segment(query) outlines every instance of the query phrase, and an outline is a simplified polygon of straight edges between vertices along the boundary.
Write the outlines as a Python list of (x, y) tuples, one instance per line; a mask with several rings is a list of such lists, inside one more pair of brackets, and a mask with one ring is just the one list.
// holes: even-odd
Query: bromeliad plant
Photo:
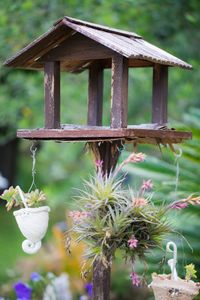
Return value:
[[(103, 174), (101, 161), (96, 162), (97, 170), (96, 174), (87, 181), (84, 182), (84, 187), (80, 192), (78, 199), (79, 211), (71, 211), (69, 214), (73, 221), (72, 231), (77, 232), (77, 242), (84, 240), (88, 245), (88, 250), (85, 257), (92, 260), (91, 265), (95, 260), (99, 260), (107, 267), (110, 265), (117, 249), (121, 249), (124, 253), (125, 257), (130, 259), (132, 263), (138, 258), (144, 260), (146, 252), (153, 248), (160, 247), (163, 239), (166, 235), (172, 231), (166, 213), (171, 209), (181, 209), (186, 207), (190, 203), (198, 203), (200, 197), (190, 197), (174, 202), (166, 206), (162, 202), (160, 206), (154, 205), (152, 192), (153, 184), (151, 180), (144, 181), (139, 189), (135, 191), (131, 188), (126, 188), (124, 185), (126, 177), (119, 174), (123, 166), (128, 163), (139, 163), (145, 161), (145, 155), (142, 153), (132, 153), (128, 158), (119, 165), (117, 169), (109, 174)], [(132, 283), (139, 286), (139, 279), (133, 269), (131, 275)]]

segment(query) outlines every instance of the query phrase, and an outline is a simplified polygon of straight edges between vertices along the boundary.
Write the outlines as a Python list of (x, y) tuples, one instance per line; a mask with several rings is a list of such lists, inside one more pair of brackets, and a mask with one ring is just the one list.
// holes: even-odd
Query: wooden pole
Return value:
[[(112, 59), (112, 68), (111, 113), (111, 128), (127, 128), (127, 116), (128, 94), (128, 60), (120, 55), (115, 55)], [(89, 84), (88, 117), (88, 125), (98, 126), (102, 125), (102, 114), (103, 92), (103, 69), (97, 64), (92, 66), (89, 71)], [(94, 155), (96, 160), (101, 160), (103, 163), (102, 170), (104, 174), (109, 174), (116, 166), (123, 144), (122, 140), (118, 140), (112, 142), (108, 141), (92, 143), (88, 144)], [(99, 260), (95, 260), (93, 268), (93, 300), (110, 300), (110, 285), (111, 267), (106, 267)]]
[(60, 62), (56, 61), (54, 62), (46, 62), (44, 66), (44, 83), (45, 103), (45, 128), (49, 129), (60, 128)]
[(160, 125), (165, 125), (167, 122), (167, 108), (168, 88), (168, 67), (163, 65), (155, 64), (154, 68), (153, 69), (153, 94), (152, 99), (152, 123), (156, 123)]
[(96, 63), (89, 68), (89, 76), (88, 97), (88, 125), (95, 126), (100, 126), (102, 125), (102, 121), (103, 101), (103, 69), (101, 65), (97, 63)]
[(128, 113), (128, 59), (124, 58), (121, 54), (117, 54), (112, 57), (112, 73), (111, 94), (111, 128), (126, 128), (128, 123), (127, 117)]
[[(109, 173), (114, 169), (117, 163), (120, 154), (123, 147), (123, 142), (120, 140), (111, 142), (104, 141), (104, 142), (89, 143), (89, 146), (96, 160), (103, 160), (102, 170), (104, 174)], [(111, 272), (111, 268), (109, 267), (106, 268), (102, 263), (96, 260), (93, 266), (93, 300), (110, 300), (110, 286)], [(108, 262), (111, 258), (107, 258)]]

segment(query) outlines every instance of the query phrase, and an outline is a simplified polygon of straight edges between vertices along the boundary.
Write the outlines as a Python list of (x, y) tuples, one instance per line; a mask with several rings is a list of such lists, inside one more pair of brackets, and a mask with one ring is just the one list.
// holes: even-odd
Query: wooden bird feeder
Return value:
[[(191, 133), (167, 128), (168, 67), (177, 67), (192, 69), (190, 65), (153, 45), (147, 42), (140, 36), (134, 33), (115, 29), (75, 19), (65, 17), (56, 22), (51, 29), (30, 44), (4, 63), (5, 66), (25, 69), (44, 70), (45, 110), (45, 124), (44, 128), (30, 130), (30, 129), (18, 130), (17, 136), (21, 138), (40, 140), (79, 141), (90, 142), (90, 146), (96, 159), (101, 159), (103, 163), (102, 170), (105, 174), (114, 169), (120, 154), (120, 149), (125, 142), (142, 143), (159, 143), (166, 144), (179, 143), (186, 139), (191, 138)], [(86, 126), (60, 124), (60, 71), (79, 73), (87, 69), (89, 74), (88, 97), (88, 120)], [(127, 117), (128, 111), (128, 68), (151, 67), (153, 71), (152, 116), (152, 123), (144, 125), (128, 125)], [(110, 280), (110, 267), (106, 267), (96, 259), (93, 265), (93, 300), (109, 300)], [(110, 126), (106, 127), (102, 125), (103, 102), (103, 72), (105, 68), (112, 68), (111, 95)]]
[[(18, 130), (17, 136), (21, 138), (43, 140), (78, 141), (89, 141), (93, 142), (119, 140), (126, 142), (131, 141), (142, 143), (178, 143), (185, 139), (191, 138), (191, 133), (173, 130), (167, 127), (168, 67), (179, 67), (187, 69), (192, 69), (190, 65), (144, 40), (141, 36), (134, 33), (111, 28), (67, 17), (64, 17), (56, 22), (53, 27), (5, 62), (5, 66), (25, 69), (44, 70), (45, 102), (45, 124), (44, 128)], [(89, 76), (88, 95), (88, 121), (85, 126), (60, 124), (60, 72), (65, 71), (75, 73), (79, 73), (88, 69)], [(128, 125), (127, 119), (128, 107), (128, 69), (137, 67), (153, 68), (152, 119), (152, 123), (138, 126)], [(103, 100), (103, 72), (105, 68), (112, 68), (110, 125), (107, 127), (102, 125)]]

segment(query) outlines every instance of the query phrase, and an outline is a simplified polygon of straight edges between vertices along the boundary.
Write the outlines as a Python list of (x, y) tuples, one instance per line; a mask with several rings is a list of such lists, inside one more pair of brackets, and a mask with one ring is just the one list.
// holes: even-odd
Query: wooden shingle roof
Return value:
[[(101, 45), (99, 52), (102, 52), (105, 48), (110, 50), (107, 54), (116, 52), (129, 59), (129, 66), (152, 66), (156, 63), (171, 66), (175, 66), (188, 69), (192, 69), (192, 66), (176, 57), (144, 40), (143, 38), (135, 33), (116, 29), (91, 23), (68, 17), (64, 17), (56, 22), (53, 27), (24, 48), (12, 57), (5, 61), (4, 66), (28, 69), (43, 69), (43, 62), (40, 57), (48, 57), (48, 53), (55, 51), (63, 42), (67, 47), (75, 36), (80, 37), (80, 35), (91, 41), (91, 47), (97, 45)], [(94, 60), (94, 57), (84, 57), (83, 60), (79, 54), (79, 57), (70, 57), (61, 62), (61, 69), (73, 72), (81, 71), (88, 67)], [(106, 57), (101, 61), (105, 63), (105, 67), (110, 67), (110, 60)]]

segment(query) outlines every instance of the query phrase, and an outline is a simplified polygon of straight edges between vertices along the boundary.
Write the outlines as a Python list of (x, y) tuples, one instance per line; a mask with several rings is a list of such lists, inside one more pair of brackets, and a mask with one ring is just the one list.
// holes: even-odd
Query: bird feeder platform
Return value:
[(31, 130), (27, 130), (23, 129), (17, 131), (17, 136), (20, 138), (36, 140), (53, 140), (70, 142), (83, 141), (95, 142), (102, 141), (123, 140), (128, 143), (129, 142), (143, 143), (160, 144), (180, 143), (186, 139), (190, 139), (192, 136), (190, 132), (178, 131), (165, 127), (157, 126), (159, 127), (148, 125), (142, 126), (129, 126), (126, 128), (111, 128), (103, 126), (84, 126), (68, 125), (64, 125), (59, 129), (50, 129), (40, 128)]
[[(168, 70), (172, 67), (178, 67), (191, 70), (192, 66), (187, 63), (146, 41), (138, 34), (87, 22), (69, 17), (64, 17), (56, 22), (53, 27), (5, 62), (4, 65), (10, 67), (34, 70), (44, 70), (44, 128), (18, 130), (17, 134), (19, 138), (38, 140), (52, 140), (72, 142), (77, 141), (89, 141), (93, 142), (103, 141), (122, 140), (126, 142), (149, 143), (179, 143), (193, 136), (190, 132), (177, 131), (173, 129), (167, 128), (168, 116), (167, 110), (168, 86)], [(88, 107), (87, 124), (83, 126), (79, 125), (62, 125), (60, 121), (60, 71), (75, 73), (77, 74), (84, 71), (88, 71)], [(153, 74), (151, 124), (133, 125), (128, 125), (128, 74), (129, 68), (139, 68), (152, 68)], [(111, 86), (110, 126), (106, 127), (102, 125), (103, 105), (103, 76), (105, 68), (110, 68), (112, 73)], [(70, 109), (70, 102), (67, 107)]]

